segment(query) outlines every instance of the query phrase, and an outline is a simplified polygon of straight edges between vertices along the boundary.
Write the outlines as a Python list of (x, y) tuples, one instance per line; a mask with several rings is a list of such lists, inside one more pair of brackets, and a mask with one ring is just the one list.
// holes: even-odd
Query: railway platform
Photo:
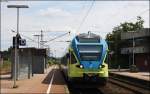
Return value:
[(123, 76), (134, 78), (147, 81), (150, 82), (150, 72), (140, 72), (134, 73), (128, 71), (130, 70), (126, 69), (119, 69), (121, 70), (115, 69), (110, 69), (109, 73), (111, 74)]
[(46, 94), (53, 93), (51, 94), (56, 93), (64, 93), (64, 94), (69, 92), (67, 86), (63, 77), (61, 74), (60, 70), (58, 69), (57, 65), (56, 65), (49, 67), (46, 73), (44, 74), (34, 74), (34, 76), (30, 79), (18, 80), (17, 83), (18, 88), (17, 86), (17, 88), (13, 88), (13, 81), (14, 80), (10, 79), (10, 74), (6, 75), (1, 75), (0, 82), (1, 82), (0, 85), (1, 87), (0, 94), (17, 93), (27, 93), (25, 94), (31, 93), (29, 94), (36, 93), (41, 93), (43, 94), (48, 93)]
[(122, 85), (121, 83), (122, 86), (124, 83), (125, 87), (129, 87), (129, 89), (133, 89), (132, 90), (137, 92), (141, 94), (149, 94), (150, 90), (149, 92), (150, 88), (150, 73), (148, 72), (135, 72), (137, 73), (133, 72), (135, 73), (129, 71), (129, 69), (123, 69), (115, 70), (117, 69), (113, 69), (109, 70), (109, 75), (110, 79), (112, 79), (116, 81), (119, 81), (119, 84), (121, 81)]

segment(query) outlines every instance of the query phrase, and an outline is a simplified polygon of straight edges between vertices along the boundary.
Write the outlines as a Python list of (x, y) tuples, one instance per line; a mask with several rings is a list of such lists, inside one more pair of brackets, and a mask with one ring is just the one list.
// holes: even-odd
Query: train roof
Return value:
[(80, 34), (77, 36), (76, 37), (79, 42), (82, 42), (92, 40), (96, 42), (99, 42), (101, 39), (102, 38), (98, 35), (93, 33), (87, 32), (89, 33), (84, 33)]

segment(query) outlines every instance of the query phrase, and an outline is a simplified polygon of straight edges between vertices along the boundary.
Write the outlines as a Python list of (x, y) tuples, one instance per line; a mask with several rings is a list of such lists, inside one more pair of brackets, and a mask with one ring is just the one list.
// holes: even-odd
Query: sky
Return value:
[[(19, 31), (21, 35), (25, 35), (21, 37), (26, 38), (27, 44), (28, 45), (24, 47), (37, 47), (37, 43), (32, 41), (25, 37), (24, 36), (26, 36), (36, 41), (37, 41), (37, 37), (33, 36), (36, 34), (40, 34), (41, 29), (44, 33), (44, 40), (46, 41), (52, 39), (65, 33), (71, 31), (71, 33), (64, 36), (53, 41), (45, 43), (46, 46), (47, 44), (50, 48), (52, 53), (57, 57), (61, 57), (65, 52), (69, 44), (69, 43), (64, 41), (72, 40), (73, 37), (78, 34), (83, 33), (90, 31), (94, 33), (98, 34), (103, 38), (105, 39), (106, 34), (110, 32), (112, 32), (113, 28), (126, 21), (131, 22), (135, 22), (137, 16), (141, 16), (144, 20), (144, 26), (145, 28), (149, 28), (149, 20), (150, 22), (149, 15), (150, 10), (149, 7), (149, 1), (8, 1), (6, 2), (1, 2), (1, 23), (2, 39), (1, 43), (2, 47), (2, 50), (7, 50), (11, 45), (12, 47), (12, 37), (16, 34), (11, 31), (12, 30), (16, 31), (16, 17), (17, 11), (13, 8), (14, 9), (7, 8), (7, 5), (18, 4), (24, 4), (29, 6), (29, 8), (24, 9), (20, 9), (19, 27)], [(84, 18), (84, 22), (82, 24), (82, 22)]]

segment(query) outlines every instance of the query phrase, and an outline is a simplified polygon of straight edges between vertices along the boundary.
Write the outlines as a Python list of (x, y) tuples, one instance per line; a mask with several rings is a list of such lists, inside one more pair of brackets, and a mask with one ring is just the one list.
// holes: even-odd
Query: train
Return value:
[(101, 36), (90, 32), (86, 33), (82, 33), (78, 35), (75, 36), (70, 43), (70, 44), (66, 53), (61, 59), (61, 61), (60, 68), (68, 82), (83, 83), (88, 83), (91, 85), (87, 85), (91, 87), (92, 85), (97, 86), (105, 86), (107, 82), (108, 76), (108, 65), (106, 61), (106, 59), (108, 51), (108, 47), (107, 43), (103, 38), (102, 40)]

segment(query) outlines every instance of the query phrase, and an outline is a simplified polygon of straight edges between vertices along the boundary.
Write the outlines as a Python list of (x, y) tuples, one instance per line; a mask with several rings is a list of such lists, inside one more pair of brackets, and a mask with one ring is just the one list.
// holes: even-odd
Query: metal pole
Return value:
[(134, 31), (133, 33), (133, 65), (135, 65), (134, 62), (134, 48), (135, 44), (134, 39)]
[(130, 61), (131, 63), (130, 58), (130, 52), (129, 55), (129, 69), (131, 64)]
[(18, 87), (16, 85), (16, 69), (17, 57), (17, 36), (15, 39), (15, 56), (14, 69), (14, 83), (13, 88), (14, 88)]
[[(17, 66), (17, 78), (18, 80), (19, 72), (19, 48), (17, 48), (17, 64), (16, 62)], [(19, 35), (19, 8), (17, 8), (17, 34)], [(16, 45), (19, 47), (19, 44)], [(18, 37), (19, 37), (20, 36), (18, 36)]]
[[(14, 62), (14, 77), (13, 78), (14, 78), (14, 85), (13, 85), (13, 88), (16, 88), (18, 86), (16, 85), (16, 76), (18, 76), (16, 75), (18, 72), (16, 70), (16, 68), (19, 69), (19, 57), (18, 57), (18, 49), (17, 49), (17, 45), (19, 47), (19, 45), (17, 44), (17, 37), (19, 37), (18, 35), (19, 35), (19, 8), (28, 8), (28, 6), (25, 5), (9, 5), (7, 6), (8, 8), (17, 8), (17, 34), (15, 39), (15, 62)], [(18, 65), (18, 66), (17, 65)], [(17, 73), (16, 72), (17, 72)]]
[(43, 31), (41, 29), (41, 38), (40, 45), (41, 43), (41, 48), (43, 48), (43, 43), (44, 45), (43, 40)]
[(38, 40), (37, 48), (39, 48), (39, 43), (40, 45), (39, 39), (40, 35), (32, 35), (38, 38), (37, 42)]
[[(14, 69), (14, 83), (13, 88), (16, 88), (17, 87), (16, 82), (16, 81), (17, 76), (16, 78), (17, 74), (16, 72), (18, 71), (16, 69), (18, 64), (19, 67), (18, 62), (18, 55), (17, 44), (18, 46), (17, 42), (17, 38), (18, 36), (16, 34), (15, 43), (15, 56)], [(19, 8), (17, 8), (17, 34), (19, 34)]]
[(2, 55), (1, 50), (1, 0), (0, 3), (0, 63), (2, 58), (1, 53)]
[(19, 8), (17, 8), (17, 34), (19, 34)]
[(39, 35), (38, 37), (38, 49), (39, 47)]

